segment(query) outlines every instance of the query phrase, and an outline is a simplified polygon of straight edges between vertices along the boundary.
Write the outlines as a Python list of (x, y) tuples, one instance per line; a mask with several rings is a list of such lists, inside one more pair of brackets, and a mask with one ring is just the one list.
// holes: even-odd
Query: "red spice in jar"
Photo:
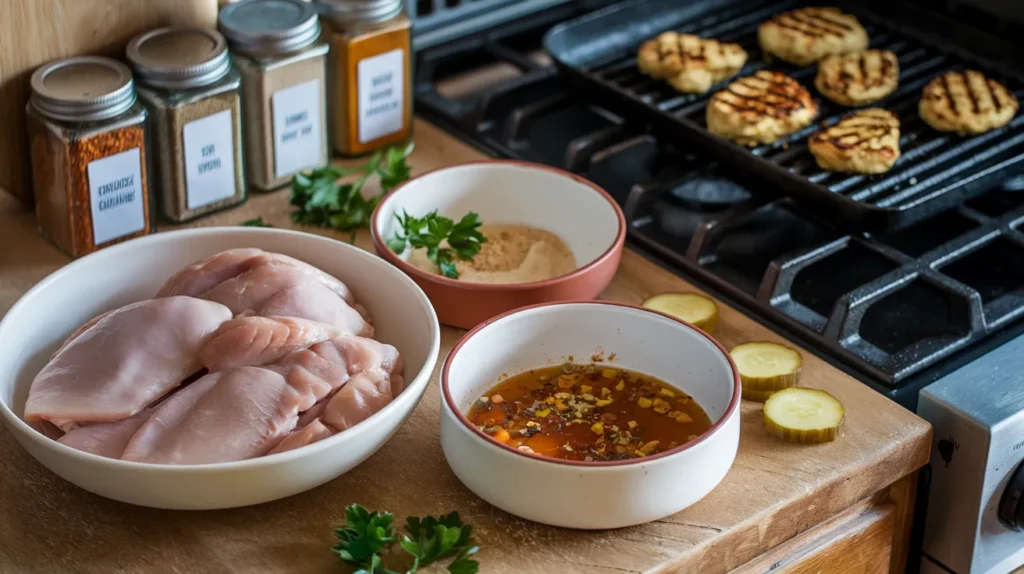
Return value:
[(130, 72), (120, 63), (105, 58), (80, 57), (51, 63), (37, 70), (32, 79), (33, 95), (27, 109), (37, 216), (43, 234), (63, 251), (75, 258), (104, 247), (151, 233), (153, 228), (146, 165), (146, 114), (135, 98)]

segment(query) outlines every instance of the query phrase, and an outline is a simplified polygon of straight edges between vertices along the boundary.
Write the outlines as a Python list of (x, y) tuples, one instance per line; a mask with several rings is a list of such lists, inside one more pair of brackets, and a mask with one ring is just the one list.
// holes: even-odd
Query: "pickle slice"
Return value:
[(744, 390), (774, 391), (796, 386), (802, 365), (802, 358), (799, 352), (779, 344), (770, 342), (754, 342), (737, 345), (730, 353), (739, 370)]
[(778, 391), (770, 390), (765, 391), (763, 390), (756, 390), (744, 388), (742, 390), (742, 399), (758, 402), (764, 402)]
[(764, 424), (769, 433), (789, 442), (808, 444), (828, 442), (836, 439), (845, 417), (845, 410), (841, 403), (831, 395), (823, 390), (804, 388), (790, 388), (775, 392), (764, 404)]
[(651, 297), (644, 301), (642, 305), (647, 308), (667, 314), (687, 322), (709, 333), (715, 329), (718, 321), (718, 307), (714, 300), (702, 295), (694, 293), (663, 293)]

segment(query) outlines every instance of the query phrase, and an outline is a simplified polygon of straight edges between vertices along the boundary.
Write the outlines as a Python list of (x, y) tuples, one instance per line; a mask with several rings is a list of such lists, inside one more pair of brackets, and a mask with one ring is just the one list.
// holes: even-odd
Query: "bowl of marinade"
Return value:
[(694, 504), (716, 487), (734, 462), (739, 440), (741, 381), (729, 353), (705, 332), (674, 317), (641, 307), (604, 301), (580, 301), (535, 305), (497, 316), (471, 330), (453, 347), (442, 369), (441, 443), (447, 461), (459, 479), (474, 493), (502, 510), (530, 520), (556, 526), (587, 529), (619, 528), (664, 518)]

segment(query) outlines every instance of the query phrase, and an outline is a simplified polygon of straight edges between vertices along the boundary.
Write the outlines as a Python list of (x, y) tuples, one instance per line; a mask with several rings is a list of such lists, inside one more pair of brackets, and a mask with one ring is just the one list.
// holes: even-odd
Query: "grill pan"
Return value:
[[(545, 47), (576, 86), (630, 119), (646, 122), (655, 130), (709, 152), (727, 166), (749, 172), (777, 190), (813, 208), (816, 213), (845, 228), (858, 231), (883, 232), (902, 228), (977, 196), (1013, 170), (1024, 170), (1024, 114), (1019, 113), (1007, 126), (969, 138), (935, 131), (920, 120), (917, 108), (923, 86), (939, 73), (971, 67), (1001, 82), (1020, 99), (1024, 96), (1024, 81), (1017, 72), (999, 68), (964, 51), (857, 8), (837, 3), (845, 11), (856, 15), (869, 34), (871, 47), (894, 51), (900, 63), (900, 85), (891, 95), (867, 107), (883, 107), (895, 113), (901, 121), (901, 158), (889, 173), (873, 176), (834, 173), (820, 169), (806, 146), (808, 136), (854, 109), (840, 106), (819, 95), (812, 85), (817, 66), (796, 67), (780, 61), (766, 62), (757, 43), (757, 27), (773, 15), (806, 4), (794, 1), (679, 2), (675, 0), (626, 1), (552, 28), (545, 37)], [(803, 84), (820, 103), (819, 121), (770, 145), (747, 148), (710, 133), (705, 127), (705, 105), (712, 95), (733, 79), (715, 86), (705, 94), (679, 94), (666, 83), (643, 75), (636, 67), (636, 53), (642, 42), (668, 29), (740, 44), (750, 55), (738, 78), (763, 69), (782, 71)]]

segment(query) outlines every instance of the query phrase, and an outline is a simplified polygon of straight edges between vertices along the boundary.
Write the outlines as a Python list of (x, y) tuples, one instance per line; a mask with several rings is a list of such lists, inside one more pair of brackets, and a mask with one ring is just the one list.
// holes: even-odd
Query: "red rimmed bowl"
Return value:
[[(539, 305), (504, 314), (478, 326), (463, 337), (449, 353), (442, 371), (441, 443), (445, 457), (456, 475), (471, 491), (498, 508), (527, 519), (556, 526), (587, 529), (617, 528), (648, 522), (674, 514), (703, 498), (724, 478), (736, 455), (739, 439), (741, 383), (735, 366), (727, 351), (706, 333), (687, 323), (641, 307), (601, 301), (585, 301)], [(497, 383), (500, 376), (563, 361), (568, 357), (589, 357), (597, 351), (616, 354), (614, 365), (659, 378), (691, 395), (710, 417), (713, 427), (689, 443), (651, 456), (621, 461), (591, 462), (568, 461), (521, 452), (486, 435), (465, 417), (471, 404)]]
[[(412, 278), (424, 291), (433, 304), (441, 322), (455, 327), (470, 328), (485, 320), (515, 308), (552, 301), (583, 300), (595, 298), (611, 281), (619, 265), (626, 234), (625, 219), (621, 210), (610, 195), (592, 182), (568, 172), (528, 162), (493, 160), (440, 169), (411, 179), (386, 197), (374, 211), (370, 228), (377, 252)], [(422, 270), (407, 262), (408, 250), (400, 256), (391, 251), (386, 244), (399, 228), (395, 215), (405, 212), (418, 218), (436, 209), (442, 215), (458, 220), (470, 211), (478, 213), (484, 224), (520, 224), (545, 229), (558, 235), (574, 253), (578, 269), (567, 274), (543, 281), (504, 285), (474, 283), (448, 278)]]

